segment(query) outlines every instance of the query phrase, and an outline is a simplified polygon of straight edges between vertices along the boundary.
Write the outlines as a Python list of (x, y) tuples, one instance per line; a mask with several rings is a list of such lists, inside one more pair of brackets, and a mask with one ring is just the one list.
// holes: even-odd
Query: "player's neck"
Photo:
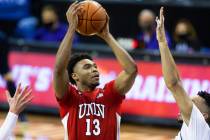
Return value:
[(94, 90), (95, 88), (89, 86), (78, 84), (77, 87), (80, 92), (90, 92)]

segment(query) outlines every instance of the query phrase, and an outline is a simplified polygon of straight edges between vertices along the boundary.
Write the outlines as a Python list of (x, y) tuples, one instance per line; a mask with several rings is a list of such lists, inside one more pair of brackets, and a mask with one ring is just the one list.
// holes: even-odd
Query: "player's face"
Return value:
[(144, 14), (140, 14), (138, 18), (138, 22), (139, 26), (143, 29), (141, 30), (151, 29), (152, 28), (155, 21), (155, 17), (151, 14), (150, 13), (146, 13)]
[(56, 13), (50, 10), (44, 10), (42, 13), (42, 20), (43, 24), (47, 24), (55, 22), (57, 19), (57, 15), (55, 14)]
[(179, 34), (184, 34), (188, 33), (188, 28), (186, 24), (181, 22), (180, 24), (179, 22), (176, 26), (175, 30), (176, 34), (181, 35)]
[[(207, 112), (208, 110), (208, 108), (206, 104), (205, 105), (205, 100), (201, 97), (197, 95), (191, 98), (193, 102), (196, 106), (201, 112), (203, 115), (209, 112)], [(178, 118), (177, 117), (178, 122), (183, 123), (183, 119), (181, 115), (181, 113), (179, 113)], [(205, 119), (207, 119), (206, 117)]]
[(77, 82), (79, 82), (83, 85), (87, 85), (86, 86), (94, 88), (99, 85), (99, 72), (96, 64), (92, 61), (88, 59), (84, 59), (80, 61), (75, 65), (74, 70), (75, 74), (79, 77), (78, 78)]

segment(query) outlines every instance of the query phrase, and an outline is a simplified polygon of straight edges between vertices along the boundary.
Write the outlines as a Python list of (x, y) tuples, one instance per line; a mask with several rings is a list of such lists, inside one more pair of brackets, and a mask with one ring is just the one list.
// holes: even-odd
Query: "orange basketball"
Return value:
[(98, 32), (102, 31), (105, 27), (107, 23), (108, 19), (106, 11), (98, 2), (91, 0), (86, 0), (81, 2), (80, 1), (81, 10), (80, 14), (78, 16), (78, 23), (77, 32), (78, 32), (83, 35), (89, 36), (94, 35)]

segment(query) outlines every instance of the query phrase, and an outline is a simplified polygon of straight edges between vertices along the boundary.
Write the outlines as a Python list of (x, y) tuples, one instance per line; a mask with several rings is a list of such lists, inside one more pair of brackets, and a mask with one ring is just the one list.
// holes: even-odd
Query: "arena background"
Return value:
[[(173, 37), (174, 26), (179, 18), (186, 18), (190, 20), (196, 29), (202, 46), (204, 51), (199, 52), (187, 53), (173, 52), (176, 61), (183, 81), (184, 86), (188, 94), (192, 96), (196, 94), (198, 90), (205, 90), (210, 92), (210, 56), (208, 51), (210, 44), (209, 36), (210, 34), (210, 23), (209, 16), (210, 2), (207, 0), (149, 0), (101, 0), (99, 1), (107, 11), (110, 17), (110, 30), (119, 40), (122, 39), (128, 43), (140, 31), (137, 24), (137, 15), (142, 9), (149, 8), (157, 14), (161, 5), (165, 6), (166, 12), (166, 27)], [(52, 84), (52, 77), (53, 67), (55, 60), (55, 54), (58, 48), (59, 42), (47, 42), (21, 39), (10, 36), (15, 28), (18, 21), (15, 19), (6, 19), (0, 15), (0, 30), (5, 30), (9, 36), (9, 42), (11, 47), (11, 51), (9, 55), (9, 63), (15, 83), (21, 82), (25, 85), (31, 85), (35, 98), (30, 106), (26, 110), (29, 117), (26, 124), (18, 124), (14, 133), (18, 139), (37, 139), (50, 140), (52, 139), (59, 140), (63, 139), (63, 130), (59, 116), (58, 110), (58, 106), (55, 99)], [(133, 50), (129, 48), (128, 50), (137, 63), (139, 71), (133, 87), (126, 96), (126, 99), (122, 106), (122, 119), (121, 140), (139, 140), (143, 139), (160, 140), (165, 140), (172, 139), (176, 134), (180, 126), (176, 121), (176, 117), (179, 111), (171, 94), (166, 88), (161, 72), (160, 55), (158, 50), (142, 50), (144, 49)], [(74, 45), (73, 52), (87, 52), (93, 56), (99, 68), (101, 81), (101, 87), (108, 81), (114, 79), (121, 69), (110, 49), (101, 40), (96, 37), (88, 37), (80, 36), (80, 42)], [(29, 14), (40, 19), (40, 13), (41, 9), (44, 5), (51, 4), (57, 8), (61, 20), (65, 22), (65, 12), (72, 1), (58, 0), (45, 0), (27, 1)], [(0, 118), (2, 122), (7, 112), (8, 108), (4, 93), (5, 87), (5, 82), (0, 76)], [(0, 9), (3, 7), (6, 1), (2, 0), (0, 3)], [(0, 11), (9, 14), (9, 11)]]

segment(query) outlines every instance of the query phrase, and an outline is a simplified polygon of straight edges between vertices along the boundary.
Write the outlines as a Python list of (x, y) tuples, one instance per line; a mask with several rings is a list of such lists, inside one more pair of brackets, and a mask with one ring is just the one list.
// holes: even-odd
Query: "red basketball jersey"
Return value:
[(88, 93), (89, 92), (81, 92), (77, 90), (76, 86), (70, 84), (68, 91), (62, 99), (58, 101), (60, 108), (60, 114), (62, 118), (62, 122), (64, 126), (66, 135), (65, 134), (66, 140), (119, 140), (120, 126), (120, 107), (122, 102), (125, 97), (119, 94), (114, 88), (114, 81), (110, 81), (112, 82), (107, 83), (103, 89), (97, 88), (93, 91)]

